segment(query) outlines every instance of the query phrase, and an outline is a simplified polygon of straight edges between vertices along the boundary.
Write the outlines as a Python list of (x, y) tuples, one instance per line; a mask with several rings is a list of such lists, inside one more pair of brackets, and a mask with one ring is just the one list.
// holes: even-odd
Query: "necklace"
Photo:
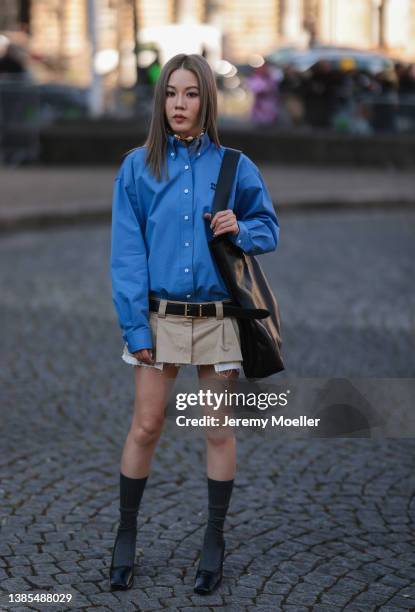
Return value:
[(183, 142), (189, 142), (189, 143), (201, 137), (205, 132), (205, 130), (202, 130), (202, 131), (199, 135), (195, 136), (190, 136), (184, 137), (179, 135), (175, 133), (173, 133), (173, 136), (177, 139)]

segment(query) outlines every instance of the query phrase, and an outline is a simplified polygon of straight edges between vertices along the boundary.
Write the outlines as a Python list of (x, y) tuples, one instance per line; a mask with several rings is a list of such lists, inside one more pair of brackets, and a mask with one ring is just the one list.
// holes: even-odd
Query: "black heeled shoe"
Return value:
[[(134, 579), (134, 563), (131, 565), (122, 565), (114, 566), (114, 557), (116, 542), (115, 542), (112, 554), (112, 557), (110, 569), (110, 574), (109, 578), (110, 588), (111, 591), (120, 590), (126, 590), (130, 589), (133, 585)], [(137, 530), (135, 530), (134, 536), (136, 539)]]
[(194, 588), (194, 592), (198, 593), (203, 595), (212, 593), (215, 589), (220, 583), (222, 579), (223, 575), (223, 564), (225, 548), (225, 544), (224, 543), (222, 550), (220, 566), (217, 570), (213, 571), (208, 570), (200, 569), (200, 562), (197, 570), (195, 579)]
[(134, 577), (134, 566), (119, 566), (115, 567), (111, 567), (110, 572), (110, 591), (121, 590), (126, 590), (130, 589), (133, 585)]

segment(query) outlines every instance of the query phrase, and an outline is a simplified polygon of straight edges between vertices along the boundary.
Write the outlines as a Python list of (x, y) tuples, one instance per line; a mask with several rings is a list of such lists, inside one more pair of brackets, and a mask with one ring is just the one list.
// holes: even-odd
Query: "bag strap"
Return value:
[(214, 199), (212, 209), (212, 219), (218, 211), (224, 210), (227, 208), (234, 178), (236, 173), (236, 170), (241, 153), (241, 151), (227, 147), (223, 157), (217, 182), (216, 186)]

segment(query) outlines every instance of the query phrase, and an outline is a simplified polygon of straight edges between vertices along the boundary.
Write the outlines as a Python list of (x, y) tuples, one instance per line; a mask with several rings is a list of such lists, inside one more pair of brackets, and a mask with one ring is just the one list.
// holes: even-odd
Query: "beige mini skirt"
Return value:
[(204, 318), (192, 318), (164, 313), (167, 300), (160, 300), (159, 312), (149, 312), (149, 319), (152, 335), (154, 364), (150, 366), (136, 359), (128, 350), (127, 344), (124, 345), (122, 358), (127, 364), (154, 367), (162, 370), (164, 363), (174, 364), (178, 366), (193, 365), (214, 365), (216, 372), (229, 369), (242, 369), (242, 357), (239, 330), (236, 317), (223, 317), (222, 305), (221, 301), (216, 302), (216, 316)]

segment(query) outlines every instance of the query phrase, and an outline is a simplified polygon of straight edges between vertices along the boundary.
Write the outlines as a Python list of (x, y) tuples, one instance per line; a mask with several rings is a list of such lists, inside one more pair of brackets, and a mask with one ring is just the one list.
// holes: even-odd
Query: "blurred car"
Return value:
[(48, 65), (44, 58), (30, 53), (25, 47), (12, 41), (8, 36), (0, 34), (0, 123), (24, 124), (28, 122), (42, 124), (49, 123), (57, 119), (66, 118), (77, 118), (85, 116), (88, 111), (87, 90), (48, 79), (44, 80), (38, 78), (37, 69), (40, 64), (43, 68)]
[(394, 65), (393, 60), (383, 54), (347, 47), (341, 47), (326, 45), (316, 45), (309, 49), (302, 50), (293, 48), (281, 48), (277, 49), (265, 57), (266, 60), (281, 67), (289, 65), (295, 68), (300, 72), (304, 72), (313, 68), (318, 62), (323, 61), (328, 63), (334, 69), (340, 68), (348, 63), (358, 70), (376, 74), (386, 70), (394, 70)]
[(45, 84), (37, 84), (36, 87), (38, 91), (41, 111), (42, 122), (47, 122), (59, 119), (70, 119), (84, 117), (88, 115), (88, 102), (87, 97), (88, 93), (87, 89), (56, 83), (49, 83)]
[(88, 112), (87, 97), (87, 91), (78, 88), (60, 84), (41, 84), (26, 80), (2, 78), (0, 82), (0, 162), (18, 164), (36, 160), (40, 153), (40, 146), (39, 141), (41, 129), (59, 120), (66, 119), (77, 119), (87, 116)]
[(58, 119), (69, 119), (85, 117), (88, 113), (87, 90), (62, 84), (49, 83), (42, 84), (27, 80), (11, 79), (1, 79), (0, 84), (0, 124), (4, 121), (15, 123), (24, 122), (25, 118), (30, 117), (31, 121), (41, 125), (48, 124)]

